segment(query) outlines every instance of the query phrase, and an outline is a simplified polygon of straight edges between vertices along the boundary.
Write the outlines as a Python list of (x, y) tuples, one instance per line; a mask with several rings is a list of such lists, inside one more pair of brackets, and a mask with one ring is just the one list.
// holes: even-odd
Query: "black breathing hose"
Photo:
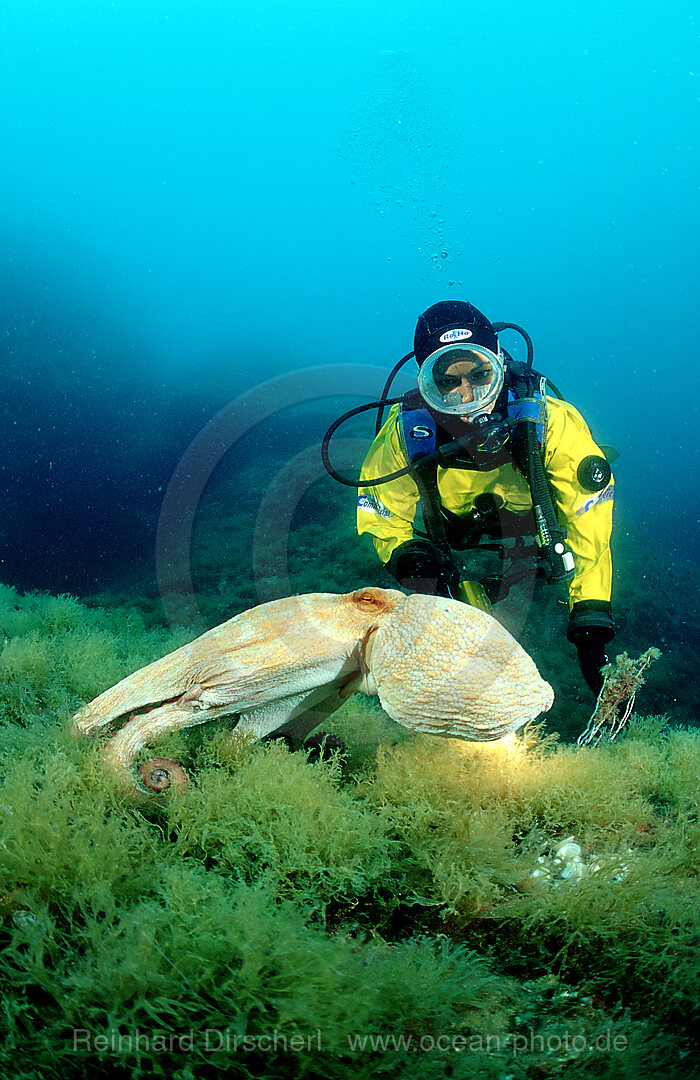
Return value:
[(552, 583), (561, 583), (568, 582), (574, 577), (573, 560), (566, 541), (566, 533), (559, 524), (556, 514), (555, 505), (547, 481), (541, 458), (535, 423), (526, 422), (523, 436), (526, 473), (533, 503), (537, 542), (549, 562)]
[(341, 476), (331, 465), (329, 457), (329, 443), (337, 428), (354, 416), (378, 407), (395, 404), (403, 400), (402, 397), (387, 399), (383, 397), (382, 399), (357, 407), (345, 413), (331, 424), (323, 438), (321, 446), (321, 455), (324, 466), (331, 477), (343, 485), (356, 488), (368, 486), (375, 486), (401, 477), (412, 471), (413, 466), (409, 464), (401, 469), (380, 478), (364, 480), (351, 480)]
[(382, 424), (385, 405), (390, 403), (386, 396), (388, 394), (395, 377), (402, 366), (415, 356), (415, 352), (411, 351), (395, 364), (388, 377), (382, 392), (381, 398), (378, 404), (378, 412), (376, 424), (375, 437), (379, 434)]

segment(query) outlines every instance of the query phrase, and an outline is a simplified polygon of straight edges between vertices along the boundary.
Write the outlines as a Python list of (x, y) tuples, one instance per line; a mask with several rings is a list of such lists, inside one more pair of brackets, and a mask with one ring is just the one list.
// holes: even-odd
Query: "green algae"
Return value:
[[(125, 804), (103, 774), (97, 741), (76, 742), (68, 726), (72, 708), (122, 675), (173, 647), (174, 636), (127, 609), (88, 609), (71, 598), (21, 597), (4, 589), (0, 614), (5, 637), (0, 742), (0, 981), (4, 1035), (0, 1055), (0, 1075), (9, 1077), (196, 1076), (444, 1077), (693, 1076), (688, 1052), (698, 1001), (697, 857), (699, 737), (659, 717), (634, 717), (624, 737), (592, 749), (563, 745), (534, 725), (506, 744), (471, 744), (411, 735), (391, 722), (371, 700), (353, 697), (328, 725), (349, 745), (349, 755), (316, 764), (278, 744), (259, 746), (231, 735), (224, 724), (164, 741), (159, 749), (183, 761), (193, 779), (185, 795), (136, 808)], [(586, 871), (573, 883), (534, 873), (570, 835), (580, 847)], [(156, 1040), (178, 1036), (169, 1050)]]

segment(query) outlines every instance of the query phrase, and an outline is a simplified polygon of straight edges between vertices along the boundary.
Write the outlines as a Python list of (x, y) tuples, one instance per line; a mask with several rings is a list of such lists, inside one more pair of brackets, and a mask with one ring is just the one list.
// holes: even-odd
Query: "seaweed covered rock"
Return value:
[[(135, 809), (106, 782), (97, 744), (77, 742), (68, 731), (76, 658), (64, 666), (37, 667), (0, 722), (0, 976), (5, 1028), (0, 1054), (0, 1075), (32, 1078), (161, 1075), (180, 1079), (246, 1075), (283, 1080), (291, 1074), (340, 1080), (386, 1075), (422, 1080), (583, 1076), (694, 1076), (689, 1053), (698, 1016), (698, 791), (700, 736), (659, 717), (632, 716), (624, 734), (594, 747), (565, 746), (531, 725), (505, 740), (481, 744), (417, 734), (393, 722), (372, 699), (353, 695), (326, 725), (348, 749), (316, 764), (280, 743), (260, 745), (222, 730), (169, 735), (154, 745), (158, 754), (183, 761), (193, 781), (181, 798)], [(13, 613), (17, 640), (35, 633), (38, 650), (54, 641), (114, 641), (119, 665), (162, 648), (167, 638), (125, 618), (63, 606), (73, 626), (41, 625), (41, 607), (29, 599)], [(105, 678), (103, 660), (90, 678)]]

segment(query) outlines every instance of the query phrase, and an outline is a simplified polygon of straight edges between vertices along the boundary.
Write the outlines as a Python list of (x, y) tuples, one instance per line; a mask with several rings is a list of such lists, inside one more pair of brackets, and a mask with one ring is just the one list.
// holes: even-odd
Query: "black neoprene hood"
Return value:
[(497, 336), (491, 323), (481, 312), (468, 302), (448, 300), (436, 303), (419, 316), (414, 337), (414, 346), (415, 356), (419, 366), (435, 351), (449, 344), (449, 340), (441, 340), (441, 337), (450, 331), (463, 329), (471, 331), (468, 341), (497, 353), (498, 345)]

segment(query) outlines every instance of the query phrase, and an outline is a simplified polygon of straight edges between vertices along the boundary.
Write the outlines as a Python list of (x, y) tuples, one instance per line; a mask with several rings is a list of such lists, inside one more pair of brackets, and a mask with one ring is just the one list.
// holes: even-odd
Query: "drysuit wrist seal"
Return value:
[(615, 625), (610, 604), (605, 601), (581, 601), (575, 603), (571, 611), (567, 632), (567, 639), (578, 646), (583, 641), (596, 641), (606, 645), (615, 635)]

